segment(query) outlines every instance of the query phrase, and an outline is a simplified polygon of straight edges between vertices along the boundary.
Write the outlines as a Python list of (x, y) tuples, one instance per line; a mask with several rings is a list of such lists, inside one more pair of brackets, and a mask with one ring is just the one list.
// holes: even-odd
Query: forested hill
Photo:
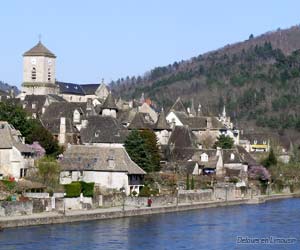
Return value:
[(289, 29), (270, 32), (257, 37), (250, 35), (246, 41), (226, 46), (218, 50), (194, 57), (189, 60), (174, 63), (164, 67), (155, 68), (141, 77), (127, 77), (111, 83), (111, 87), (116, 95), (126, 98), (139, 98), (142, 92), (167, 109), (179, 95), (187, 105), (193, 97), (195, 106), (200, 103), (207, 113), (219, 114), (224, 104), (226, 105), (228, 112), (235, 121), (241, 124), (246, 121), (257, 125), (279, 130), (290, 128), (300, 130), (300, 26), (295, 26)]
[(15, 95), (19, 94), (19, 92), (20, 92), (16, 86), (13, 86), (0, 80), (0, 90), (5, 91), (5, 92), (10, 93), (11, 89), (12, 88), (13, 88)]

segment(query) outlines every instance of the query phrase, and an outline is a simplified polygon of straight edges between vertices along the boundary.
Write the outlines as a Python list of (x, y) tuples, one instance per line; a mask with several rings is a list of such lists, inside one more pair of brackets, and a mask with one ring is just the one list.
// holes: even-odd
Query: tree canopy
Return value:
[(29, 118), (29, 115), (21, 106), (6, 102), (0, 102), (0, 120), (9, 122), (11, 124), (18, 130), (21, 132), (22, 136), (24, 136), (27, 143), (31, 144), (35, 141), (38, 141), (45, 150), (47, 155), (55, 156), (61, 153), (61, 149), (58, 144), (57, 140), (55, 140), (50, 132), (42, 126), (42, 125), (38, 120)]
[(232, 148), (234, 144), (234, 140), (230, 137), (222, 134), (218, 137), (216, 142), (214, 146), (215, 148), (218, 147), (222, 148), (223, 149), (230, 149)]
[(125, 141), (125, 146), (126, 150), (133, 161), (137, 164), (144, 170), (147, 172), (159, 171), (159, 160), (160, 162), (155, 134), (151, 130), (140, 132), (137, 130), (133, 130), (128, 136)]

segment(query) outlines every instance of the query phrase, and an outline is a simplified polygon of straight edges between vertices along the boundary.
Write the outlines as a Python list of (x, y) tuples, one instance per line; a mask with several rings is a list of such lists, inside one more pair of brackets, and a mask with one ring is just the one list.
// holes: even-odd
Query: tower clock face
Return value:
[(35, 65), (36, 65), (36, 58), (32, 58), (31, 61), (32, 64)]
[(48, 65), (51, 65), (52, 64), (52, 60), (50, 59), (48, 59)]

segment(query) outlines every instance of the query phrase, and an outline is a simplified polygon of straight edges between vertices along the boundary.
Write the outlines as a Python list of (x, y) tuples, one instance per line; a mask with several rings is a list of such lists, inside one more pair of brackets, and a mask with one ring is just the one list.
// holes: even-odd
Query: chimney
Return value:
[(207, 121), (206, 119), (207, 125), (207, 129), (211, 129), (212, 127), (212, 121), (211, 117), (207, 117)]
[(66, 134), (66, 119), (65, 117), (61, 117), (60, 120), (60, 125), (59, 140), (59, 144), (65, 144), (66, 140), (65, 142)]
[(221, 156), (221, 147), (217, 147), (216, 154), (216, 156)]

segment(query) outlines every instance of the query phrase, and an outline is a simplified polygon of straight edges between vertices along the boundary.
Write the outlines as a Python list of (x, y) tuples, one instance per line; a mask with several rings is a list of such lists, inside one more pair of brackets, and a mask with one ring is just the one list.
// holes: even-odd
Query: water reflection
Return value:
[(300, 249), (299, 241), (295, 244), (289, 245), (236, 245), (237, 236), (260, 237), (276, 236), (281, 237), (295, 237), (299, 240), (300, 236), (299, 226), (300, 222), (300, 199), (286, 200), (266, 203), (261, 205), (239, 206), (192, 211), (130, 218), (66, 224), (31, 227), (15, 229), (8, 229), (0, 233), (0, 249), (10, 250), (43, 249), (47, 250), (68, 249), (103, 249), (107, 250), (114, 249), (120, 250), (127, 249), (133, 250), (164, 249), (214, 249), (218, 250), (229, 249)]

